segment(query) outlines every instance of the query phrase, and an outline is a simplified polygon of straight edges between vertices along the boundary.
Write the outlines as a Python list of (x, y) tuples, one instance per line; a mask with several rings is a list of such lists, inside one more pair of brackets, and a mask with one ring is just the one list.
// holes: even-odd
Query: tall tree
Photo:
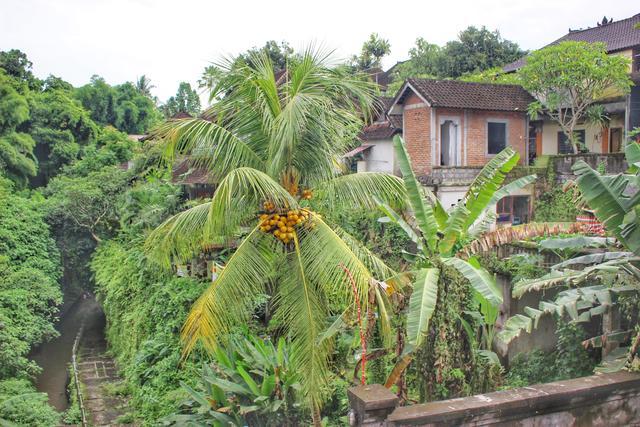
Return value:
[(91, 78), (90, 83), (79, 88), (75, 92), (75, 96), (90, 113), (93, 120), (102, 125), (111, 125), (126, 133), (133, 134), (144, 134), (155, 124), (159, 121), (161, 117), (155, 105), (155, 100), (141, 93), (139, 85), (143, 83), (143, 90), (151, 89), (151, 85), (144, 88), (144, 84), (150, 84), (144, 75), (142, 78), (144, 82), (139, 81), (135, 84), (128, 82), (115, 86), (111, 86), (101, 77), (96, 75)]
[(629, 74), (629, 60), (619, 55), (608, 55), (605, 43), (591, 43), (571, 41), (566, 41), (534, 52), (526, 58), (526, 65), (518, 72), (523, 86), (538, 99), (530, 105), (529, 112), (534, 119), (542, 112), (556, 121), (572, 145), (574, 152), (578, 152), (584, 141), (580, 141), (574, 131), (576, 125), (586, 118), (601, 119), (604, 113), (603, 108), (595, 103), (608, 93), (618, 95), (628, 93), (632, 84)]
[(376, 33), (372, 33), (369, 37), (369, 39), (364, 42), (360, 54), (352, 56), (352, 66), (359, 70), (365, 70), (381, 66), (381, 59), (390, 53), (390, 44), (388, 40), (382, 38)]
[(41, 85), (40, 80), (35, 77), (32, 72), (32, 62), (28, 59), (26, 54), (21, 51), (16, 49), (14, 49), (7, 51), (0, 51), (0, 68), (4, 69), (9, 76), (16, 78), (27, 83), (30, 89), (39, 89)]
[(484, 27), (478, 28), (471, 26), (459, 33), (458, 40), (449, 41), (441, 47), (422, 38), (417, 38), (415, 46), (410, 51), (410, 59), (397, 67), (393, 77), (396, 89), (407, 77), (457, 78), (465, 75), (477, 73), (504, 65), (521, 57), (526, 53), (515, 43), (502, 38), (498, 31), (491, 31)]
[(27, 99), (16, 91), (11, 83), (10, 78), (0, 70), (0, 175), (5, 175), (21, 188), (26, 186), (30, 178), (36, 175), (37, 166), (33, 151), (36, 143), (29, 134), (18, 131), (18, 127), (29, 119), (29, 108)]
[(136, 88), (140, 94), (149, 98), (154, 99), (151, 93), (151, 89), (156, 87), (151, 83), (151, 79), (145, 75), (141, 75), (136, 81)]
[(166, 104), (162, 108), (166, 118), (172, 117), (179, 113), (187, 113), (193, 116), (198, 115), (201, 109), (199, 96), (196, 90), (192, 88), (190, 84), (186, 82), (181, 82), (176, 95), (169, 98)]
[[(158, 133), (165, 138), (169, 154), (192, 154), (195, 163), (207, 168), (220, 185), (211, 200), (172, 217), (151, 234), (146, 248), (166, 265), (172, 260), (187, 259), (215, 237), (235, 235), (239, 226), (249, 226), (249, 231), (214, 284), (206, 290), (193, 307), (183, 330), (183, 338), (188, 352), (200, 341), (207, 349), (215, 349), (236, 326), (246, 324), (258, 293), (272, 296), (270, 309), (281, 330), (291, 341), (295, 366), (300, 373), (304, 395), (308, 398), (316, 426), (320, 423), (319, 412), (328, 378), (329, 339), (321, 339), (332, 315), (354, 304), (354, 292), (368, 296), (372, 274), (385, 278), (390, 270), (353, 239), (325, 220), (308, 202), (312, 195), (330, 207), (336, 204), (374, 207), (376, 198), (395, 204), (403, 197), (402, 183), (397, 177), (379, 173), (341, 175), (336, 165), (361, 128), (363, 120), (371, 117), (374, 94), (374, 85), (341, 69), (328, 68), (326, 55), (309, 49), (287, 67), (288, 81), (276, 81), (272, 59), (262, 51), (242, 66), (229, 62), (220, 83), (226, 96), (204, 113), (208, 117), (217, 117), (216, 123), (198, 118), (169, 121)], [(349, 284), (345, 269), (353, 276), (355, 289)]]

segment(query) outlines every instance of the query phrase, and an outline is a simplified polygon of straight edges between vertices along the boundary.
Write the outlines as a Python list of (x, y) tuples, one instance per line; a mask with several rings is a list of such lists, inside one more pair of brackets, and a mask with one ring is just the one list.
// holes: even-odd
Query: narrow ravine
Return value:
[(37, 390), (48, 394), (50, 404), (59, 411), (65, 411), (68, 407), (68, 402), (66, 390), (69, 379), (68, 366), (71, 361), (71, 355), (74, 340), (82, 322), (85, 321), (85, 327), (93, 331), (104, 326), (104, 315), (100, 306), (93, 296), (79, 297), (69, 309), (65, 312), (57, 326), (60, 336), (55, 339), (41, 345), (32, 353), (32, 359), (43, 369), (36, 382)]

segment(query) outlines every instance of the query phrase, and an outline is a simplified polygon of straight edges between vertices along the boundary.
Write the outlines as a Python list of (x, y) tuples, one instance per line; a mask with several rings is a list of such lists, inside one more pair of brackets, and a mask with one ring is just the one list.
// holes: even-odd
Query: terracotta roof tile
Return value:
[[(438, 107), (500, 111), (526, 111), (529, 105), (535, 99), (519, 85), (509, 85), (467, 82), (452, 80), (408, 79), (407, 83), (413, 88), (434, 107)], [(397, 99), (401, 100), (404, 94), (400, 92)]]
[[(557, 44), (564, 41), (582, 41), (590, 43), (599, 42), (604, 42), (607, 46), (607, 52), (613, 52), (626, 49), (640, 45), (640, 30), (634, 28), (640, 21), (640, 13), (631, 17), (599, 26), (582, 30), (571, 31), (562, 37), (545, 46), (549, 46)], [(526, 56), (518, 60), (503, 67), (504, 71), (509, 72), (514, 71), (522, 67), (526, 62)]]
[(399, 128), (392, 125), (389, 120), (381, 123), (375, 123), (364, 128), (359, 137), (362, 141), (382, 140), (386, 139), (390, 139), (397, 133), (401, 133), (401, 127)]

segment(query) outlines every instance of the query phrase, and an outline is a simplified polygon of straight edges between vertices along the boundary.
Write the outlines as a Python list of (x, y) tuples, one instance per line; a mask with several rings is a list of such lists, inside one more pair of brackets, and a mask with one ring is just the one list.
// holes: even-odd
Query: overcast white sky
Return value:
[(337, 58), (345, 58), (357, 52), (370, 33), (375, 32), (390, 40), (392, 52), (384, 61), (385, 68), (406, 57), (417, 36), (439, 45), (455, 38), (458, 32), (470, 25), (485, 25), (490, 29), (498, 29), (504, 38), (517, 42), (524, 50), (537, 48), (565, 34), (568, 29), (592, 26), (605, 15), (618, 20), (640, 13), (640, 3), (636, 0), (486, 0), (412, 1), (290, 0), (268, 1), (226, 0), (0, 0), (0, 50), (17, 48), (27, 53), (38, 76), (57, 75), (77, 86), (87, 83), (92, 74), (100, 75), (113, 85), (147, 74), (156, 87), (154, 93), (163, 101), (176, 92), (180, 80), (195, 83), (204, 67), (224, 55), (233, 55), (271, 39), (288, 41), (296, 49), (313, 40), (335, 50)]

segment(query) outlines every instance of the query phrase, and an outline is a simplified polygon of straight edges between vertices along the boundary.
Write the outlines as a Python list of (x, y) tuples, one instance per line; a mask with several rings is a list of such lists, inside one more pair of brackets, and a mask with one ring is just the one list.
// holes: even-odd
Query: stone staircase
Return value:
[(118, 423), (118, 418), (126, 413), (128, 408), (126, 399), (120, 396), (113, 396), (107, 392), (108, 386), (117, 384), (121, 381), (114, 360), (106, 354), (106, 344), (102, 335), (87, 333), (81, 341), (78, 361), (79, 377), (82, 387), (83, 397), (88, 423), (92, 426), (112, 426), (125, 425)]

